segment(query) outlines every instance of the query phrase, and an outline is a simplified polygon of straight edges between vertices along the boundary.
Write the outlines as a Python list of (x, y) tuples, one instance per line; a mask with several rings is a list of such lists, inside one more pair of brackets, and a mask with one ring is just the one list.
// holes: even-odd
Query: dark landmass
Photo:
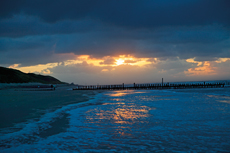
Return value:
[(51, 76), (38, 75), (33, 73), (24, 73), (18, 70), (12, 69), (10, 68), (0, 67), (0, 83), (23, 83), (36, 82), (46, 84), (67, 84)]

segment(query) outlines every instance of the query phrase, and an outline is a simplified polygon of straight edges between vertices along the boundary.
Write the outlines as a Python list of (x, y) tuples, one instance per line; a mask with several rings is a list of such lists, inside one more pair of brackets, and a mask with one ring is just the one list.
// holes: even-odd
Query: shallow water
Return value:
[(22, 130), (13, 133), (1, 134), (1, 145), (0, 152), (154, 152), (199, 152), (230, 152), (230, 91), (227, 87), (221, 89), (207, 89), (185, 90), (151, 90), (129, 91), (114, 91), (98, 94), (95, 99), (81, 104), (74, 104), (63, 107), (53, 112), (49, 112), (37, 121), (31, 121), (24, 124)]

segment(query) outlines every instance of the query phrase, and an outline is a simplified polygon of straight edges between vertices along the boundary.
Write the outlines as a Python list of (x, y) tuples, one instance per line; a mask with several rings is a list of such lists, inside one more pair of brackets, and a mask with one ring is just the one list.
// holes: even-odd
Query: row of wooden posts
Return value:
[(14, 90), (19, 91), (50, 91), (55, 90), (56, 86), (57, 85), (46, 85), (40, 84), (42, 85), (26, 85), (14, 87), (17, 88)]
[(168, 84), (170, 83), (163, 84), (165, 83), (157, 84), (135, 84), (134, 82), (133, 86), (125, 86), (125, 84), (124, 83), (115, 85), (93, 85), (79, 86), (73, 89), (74, 90), (129, 90), (146, 89), (178, 89), (195, 88), (217, 88), (224, 87), (225, 83), (207, 83), (203, 82), (205, 83), (196, 83), (188, 84), (190, 83), (182, 84)]

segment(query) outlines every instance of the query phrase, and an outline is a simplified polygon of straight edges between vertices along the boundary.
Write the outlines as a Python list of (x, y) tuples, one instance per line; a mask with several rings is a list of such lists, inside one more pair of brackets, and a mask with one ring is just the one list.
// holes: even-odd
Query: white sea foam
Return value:
[(9, 133), (5, 134), (7, 130), (7, 129), (2, 131), (0, 134), (0, 142), (5, 142), (3, 141), (11, 142), (11, 144), (20, 144), (20, 140), (23, 139), (33, 136), (34, 134), (39, 135), (39, 132), (41, 129), (44, 130), (48, 128), (50, 128), (50, 122), (51, 124), (54, 120), (55, 119), (63, 115), (63, 113), (67, 113), (70, 110), (75, 108), (84, 106), (89, 105), (101, 96), (99, 94), (95, 96), (95, 99), (93, 99), (88, 101), (88, 102), (73, 104), (68, 105), (54, 111), (51, 111), (47, 110), (47, 114), (46, 112), (38, 121), (32, 120), (26, 121), (28, 122), (16, 124), (13, 128), (23, 128), (20, 130), (15, 132), (11, 132), (9, 129)]

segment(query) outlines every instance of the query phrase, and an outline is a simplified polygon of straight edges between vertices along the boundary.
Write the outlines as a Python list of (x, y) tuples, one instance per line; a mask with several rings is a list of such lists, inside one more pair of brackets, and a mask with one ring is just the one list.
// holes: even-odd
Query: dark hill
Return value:
[(24, 73), (18, 70), (12, 69), (10, 68), (0, 67), (0, 83), (22, 83), (37, 82), (47, 84), (62, 84), (64, 83), (55, 78), (51, 76), (38, 75), (33, 73)]

